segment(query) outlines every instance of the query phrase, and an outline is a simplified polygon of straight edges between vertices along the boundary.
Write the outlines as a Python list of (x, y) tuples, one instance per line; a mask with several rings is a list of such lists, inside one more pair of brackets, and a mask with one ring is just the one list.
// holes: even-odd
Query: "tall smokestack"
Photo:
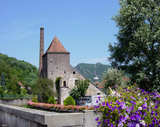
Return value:
[(42, 68), (43, 64), (42, 66), (43, 63), (41, 62), (43, 62), (42, 57), (44, 53), (44, 28), (42, 26), (40, 29), (40, 51), (39, 64), (39, 73), (41, 73)]

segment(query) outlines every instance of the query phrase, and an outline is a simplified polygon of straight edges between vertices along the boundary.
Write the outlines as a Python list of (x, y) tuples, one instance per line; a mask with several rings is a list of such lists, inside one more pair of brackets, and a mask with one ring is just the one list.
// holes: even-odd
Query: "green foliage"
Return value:
[(21, 88), (20, 93), (22, 96), (28, 95), (27, 94), (27, 90), (25, 88)]
[(118, 42), (113, 45), (110, 45), (111, 57), (113, 66), (117, 66), (122, 69), (131, 74), (132, 76), (132, 81), (137, 83), (141, 85), (139, 87), (151, 90), (155, 89), (160, 91), (160, 5), (160, 1), (154, 0), (120, 0), (120, 3), (121, 7), (118, 15), (114, 17), (115, 22), (116, 20), (117, 25), (119, 28), (119, 32), (117, 35)]
[[(30, 86), (31, 88), (34, 85), (36, 80), (37, 80), (38, 76), (38, 71), (36, 67), (26, 62), (15, 59), (16, 58), (9, 57), (0, 53), (0, 77), (1, 85), (3, 80), (4, 83), (4, 79), (1, 78), (4, 77), (5, 77), (5, 86), (8, 90), (10, 94), (20, 94), (20, 88), (17, 83), (20, 81), (26, 87)], [(3, 73), (3, 76), (1, 76), (2, 75)]]
[(88, 79), (92, 82), (96, 81), (94, 79), (95, 75), (95, 71), (97, 76), (98, 76), (99, 80), (97, 81), (102, 81), (103, 77), (103, 73), (109, 69), (111, 67), (109, 65), (105, 65), (100, 63), (94, 64), (89, 64), (83, 63), (79, 64), (75, 67), (84, 77)]
[(75, 87), (71, 90), (70, 95), (71, 96), (77, 101), (77, 99), (78, 101), (80, 97), (84, 97), (86, 93), (89, 86), (89, 81), (87, 80), (78, 80), (75, 85)]
[(56, 85), (56, 89), (58, 96), (60, 93), (60, 83), (61, 77), (57, 77), (59, 78), (56, 78), (55, 85)]
[(4, 74), (2, 72), (1, 74), (1, 80), (0, 84), (1, 86), (5, 86), (6, 83)]
[(33, 92), (36, 96), (37, 94), (39, 98), (37, 99), (41, 102), (46, 102), (47, 103), (50, 96), (54, 96), (53, 89), (53, 81), (46, 78), (39, 78), (37, 81), (36, 85), (35, 86), (34, 88), (33, 86)]
[(75, 101), (73, 97), (71, 96), (69, 96), (63, 101), (65, 106), (70, 105), (75, 105)]
[(3, 87), (1, 85), (0, 87), (0, 95), (3, 95), (4, 91)]
[(51, 104), (56, 104), (56, 100), (55, 100), (54, 96), (50, 96), (48, 100), (48, 103)]
[(104, 90), (106, 93), (109, 87), (113, 88), (121, 86), (122, 87), (126, 87), (129, 82), (129, 78), (126, 77), (123, 71), (116, 69), (110, 68), (112, 69), (110, 69), (105, 73), (104, 74), (104, 79), (103, 77), (104, 83)]

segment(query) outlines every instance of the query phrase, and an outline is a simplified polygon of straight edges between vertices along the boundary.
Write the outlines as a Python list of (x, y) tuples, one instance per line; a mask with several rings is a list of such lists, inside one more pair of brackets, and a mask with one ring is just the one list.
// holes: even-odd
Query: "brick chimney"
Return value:
[(42, 66), (43, 63), (41, 62), (43, 62), (42, 57), (44, 53), (44, 28), (42, 26), (40, 29), (40, 51), (39, 64), (39, 73), (41, 73), (42, 68), (43, 64)]

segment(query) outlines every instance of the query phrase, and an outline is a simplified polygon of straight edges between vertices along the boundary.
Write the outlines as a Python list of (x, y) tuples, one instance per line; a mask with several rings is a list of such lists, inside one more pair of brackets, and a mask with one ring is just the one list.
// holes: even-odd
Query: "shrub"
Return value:
[(32, 98), (32, 102), (38, 102), (38, 97), (37, 96), (33, 96)]
[(72, 96), (69, 96), (63, 101), (65, 106), (70, 105), (75, 105), (75, 101)]
[(156, 93), (153, 93), (147, 92), (142, 89), (141, 89), (131, 86), (132, 87), (124, 88), (120, 88), (115, 91), (111, 89), (110, 90), (111, 95), (106, 98), (106, 100), (99, 105), (94, 107), (96, 110), (102, 112), (102, 114), (103, 114), (101, 118), (97, 117), (96, 119), (97, 123), (99, 126), (108, 127), (112, 126), (113, 127), (127, 127), (140, 127), (144, 126), (151, 127), (158, 127), (160, 122), (160, 94), (155, 92)]
[(56, 100), (55, 100), (54, 96), (50, 96), (48, 100), (48, 103), (51, 104), (56, 104)]
[(70, 91), (70, 96), (72, 96), (76, 101), (79, 100), (80, 97), (84, 97), (86, 93), (89, 86), (89, 81), (87, 80), (78, 80), (76, 83), (75, 87)]

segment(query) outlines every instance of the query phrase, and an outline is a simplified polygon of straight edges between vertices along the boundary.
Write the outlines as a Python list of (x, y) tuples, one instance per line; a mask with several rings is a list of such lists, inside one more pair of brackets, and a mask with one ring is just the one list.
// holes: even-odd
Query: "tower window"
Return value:
[(67, 87), (66, 82), (67, 81), (63, 81), (63, 86), (66, 87)]
[(73, 74), (76, 74), (75, 70), (74, 72), (73, 70)]
[(65, 73), (66, 73), (65, 69), (64, 72)]

